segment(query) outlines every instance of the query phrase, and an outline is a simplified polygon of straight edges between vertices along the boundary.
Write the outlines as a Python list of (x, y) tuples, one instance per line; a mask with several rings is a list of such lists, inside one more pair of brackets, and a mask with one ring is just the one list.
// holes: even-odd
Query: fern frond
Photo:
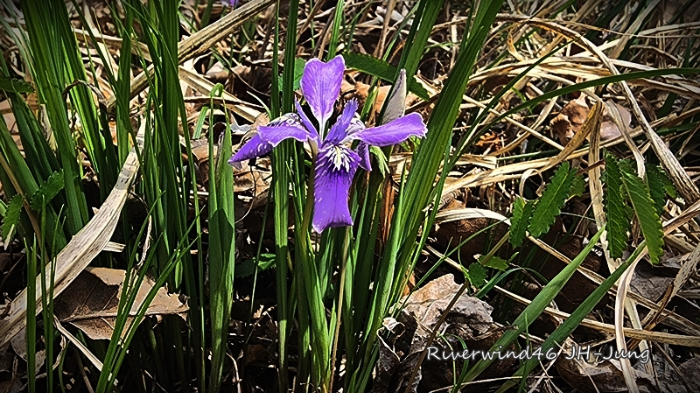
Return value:
[(617, 159), (611, 154), (605, 151), (605, 182), (607, 185), (607, 191), (605, 195), (604, 204), (605, 211), (607, 218), (607, 233), (608, 247), (610, 254), (613, 258), (619, 258), (623, 256), (623, 251), (627, 249), (628, 232), (630, 228), (630, 224), (632, 213), (626, 203), (622, 187), (622, 176)]
[(535, 205), (531, 220), (530, 221), (529, 231), (532, 236), (537, 238), (548, 231), (550, 227), (554, 222), (556, 216), (560, 214), (560, 210), (569, 195), (572, 183), (575, 176), (575, 171), (571, 169), (568, 162), (564, 162), (556, 172), (550, 183), (546, 188), (542, 196)]
[(570, 196), (582, 196), (586, 189), (586, 182), (583, 176), (579, 175), (575, 175), (571, 186), (570, 193), (569, 191)]
[(646, 241), (650, 257), (652, 264), (657, 264), (663, 252), (663, 236), (662, 225), (647, 187), (642, 181), (634, 172), (629, 165), (623, 163), (620, 167), (622, 173), (623, 185), (631, 201), (635, 213), (640, 223), (642, 233)]

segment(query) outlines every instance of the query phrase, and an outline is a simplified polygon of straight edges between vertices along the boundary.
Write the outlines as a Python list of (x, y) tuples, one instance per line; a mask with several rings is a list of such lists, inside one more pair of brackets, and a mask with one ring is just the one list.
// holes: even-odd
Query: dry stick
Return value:
[[(642, 113), (628, 84), (623, 81), (621, 83), (624, 93), (631, 105), (634, 113), (651, 143), (653, 149), (670, 175), (676, 187), (687, 201), (694, 202), (700, 199), (700, 192), (658, 135), (654, 131)], [(616, 318), (616, 330), (620, 337), (615, 338), (619, 350), (626, 349), (622, 328), (623, 306), (627, 310), (634, 325), (642, 326), (633, 303), (625, 301), (626, 295), (636, 263), (621, 276), (615, 310)], [(620, 73), (604, 53), (597, 47), (578, 33), (567, 28), (542, 20), (531, 21), (536, 25), (553, 30), (561, 34), (577, 39), (607, 67), (614, 76)], [(622, 369), (628, 388), (633, 392), (637, 392), (638, 388), (628, 359), (621, 359)], [(644, 171), (643, 162), (639, 159), (641, 154), (635, 154), (639, 169)], [(645, 176), (641, 171), (638, 176)], [(622, 134), (627, 136), (625, 129)]]
[[(622, 307), (625, 302), (627, 294), (635, 268), (638, 263), (648, 252), (648, 248), (645, 247), (641, 254), (637, 257), (619, 279), (618, 290), (615, 307), (615, 339), (618, 351), (627, 351), (627, 346), (625, 340), (623, 315), (621, 311)], [(680, 226), (679, 222), (693, 219), (698, 213), (698, 209), (700, 206), (700, 201), (697, 201), (679, 217), (675, 218), (668, 224), (664, 227), (664, 235), (668, 235), (671, 231)], [(620, 359), (624, 378), (629, 390), (634, 393), (639, 391), (631, 364), (628, 358)], [(635, 308), (629, 318), (637, 325), (642, 325), (638, 320), (638, 315)], [(637, 321), (633, 321), (636, 316)]]
[[(525, 135), (527, 136), (531, 135), (550, 145), (559, 150), (564, 150), (563, 146), (544, 135), (535, 130), (534, 129), (508, 117), (505, 117), (504, 120), (520, 128), (525, 131)], [(464, 94), (463, 100), (480, 108), (485, 110), (486, 105)], [(494, 109), (490, 109), (489, 112), (494, 115), (498, 116), (502, 114)]]
[[(324, 4), (326, 0), (318, 0), (312, 9), (301, 28), (299, 29), (297, 33), (297, 37), (301, 35), (310, 25), (313, 20), (320, 9)], [(310, 35), (313, 36), (313, 30)]]
[[(640, 340), (648, 340), (667, 344), (678, 345), (693, 348), (700, 348), (700, 337), (661, 332), (657, 332), (624, 327), (624, 331), (625, 335)], [(615, 333), (615, 326), (613, 325), (586, 318), (584, 318), (580, 325), (586, 327), (613, 334)], [(499, 286), (494, 286), (494, 290), (513, 300), (526, 306), (531, 304), (531, 300), (513, 293)], [(563, 319), (571, 318), (571, 314), (547, 306), (544, 311), (546, 314)]]
[[(519, 172), (529, 169), (537, 169), (548, 164), (555, 157), (548, 157), (520, 163), (510, 164), (498, 167), (494, 169), (474, 174), (468, 175), (450, 184), (446, 185), (443, 191), (443, 195), (447, 194), (461, 188), (471, 187), (490, 184), (504, 180), (519, 178), (520, 174), (512, 175), (506, 175), (509, 174)], [(687, 118), (700, 113), (700, 108), (696, 108), (679, 116), (670, 115), (665, 118), (655, 121), (653, 125), (660, 126), (671, 126)], [(571, 153), (567, 159), (579, 158), (585, 156), (589, 149), (587, 148), (581, 148)], [(621, 136), (601, 143), (601, 147), (607, 147), (616, 145), (624, 141)], [(634, 137), (642, 133), (641, 127), (638, 127), (629, 134)]]
[[(216, 22), (211, 24), (182, 41), (178, 45), (178, 63), (181, 64), (190, 59), (205, 53), (209, 51), (216, 43), (220, 41), (228, 35), (237, 27), (241, 25), (251, 17), (257, 14), (273, 3), (275, 0), (255, 0), (240, 7)], [(130, 93), (130, 97), (133, 97), (147, 87), (149, 78), (154, 73), (154, 68), (152, 64), (144, 71), (134, 78), (131, 84)], [(112, 96), (106, 105), (111, 113), (114, 109), (116, 104), (116, 96)]]
[(653, 342), (652, 344), (657, 348), (659, 353), (663, 356), (666, 361), (674, 370), (680, 378), (682, 383), (685, 387), (687, 392), (691, 392), (694, 390), (691, 389), (689, 384), (685, 377), (681, 371), (670, 356), (666, 352), (663, 347), (662, 347), (657, 343)]
[(374, 51), (373, 56), (377, 58), (384, 52), (385, 41), (388, 34), (388, 29), (392, 18), (391, 17), (396, 5), (396, 0), (390, 0), (386, 8), (386, 13), (384, 19), (384, 23), (382, 28), (382, 32), (380, 35), (380, 40)]

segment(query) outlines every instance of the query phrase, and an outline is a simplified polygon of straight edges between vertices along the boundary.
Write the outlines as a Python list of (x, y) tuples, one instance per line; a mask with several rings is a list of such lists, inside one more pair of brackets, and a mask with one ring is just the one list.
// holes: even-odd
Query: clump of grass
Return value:
[[(255, 263), (252, 287), (257, 289), (262, 251), (273, 252), (276, 330), (275, 381), (277, 391), (370, 391), (386, 317), (396, 317), (417, 273), (419, 287), (447, 261), (463, 275), (464, 283), (452, 303), (466, 292), (483, 299), (504, 280), (513, 292), (528, 280), (529, 268), (514, 267), (518, 250), (534, 245), (547, 249), (543, 239), (572, 198), (589, 198), (595, 230), (578, 253), (517, 316), (492, 348), (509, 347), (541, 316), (594, 248), (603, 245), (610, 274), (541, 345), (543, 351), (562, 345), (612, 287), (647, 253), (654, 264), (663, 257), (663, 237), (697, 212), (674, 198), (675, 190), (689, 205), (700, 193), (671, 150), (687, 152), (697, 126), (697, 107), (674, 119), (670, 112), (697, 94), (681, 76), (697, 73), (696, 42), (674, 44), (669, 51), (683, 68), (641, 66), (650, 39), (642, 29), (653, 10), (641, 6), (628, 16), (625, 35), (607, 52), (593, 44), (623, 6), (604, 12), (570, 3), (554, 9), (548, 1), (526, 18), (502, 0), (469, 4), (430, 0), (388, 2), (381, 24), (373, 22), (377, 6), (343, 0), (332, 5), (314, 1), (181, 2), (124, 0), (99, 6), (102, 16), (109, 10), (109, 25), (83, 3), (2, 2), (5, 57), (0, 60), (0, 88), (16, 121), (15, 130), (0, 120), (0, 181), (5, 198), (2, 235), (6, 247), (18, 235), (26, 253), (26, 304), (11, 309), (9, 319), (0, 318), (0, 333), (27, 329), (27, 390), (37, 391), (36, 352), (43, 340), (49, 365), (57, 357), (53, 301), (88, 264), (125, 269), (125, 279), (110, 342), (91, 341), (72, 326), (83, 354), (94, 365), (82, 380), (99, 393), (116, 389), (226, 391), (233, 374), (240, 388), (249, 381), (233, 348), (245, 348), (256, 326), (246, 325), (248, 336), (242, 346), (232, 340), (233, 305), (237, 298), (236, 266), (241, 254), (251, 254)], [(434, 266), (420, 269), (445, 196), (461, 188), (497, 189), (501, 196), (477, 202), (512, 228), (468, 268), (442, 255)], [(237, 163), (270, 153), (272, 178), (268, 198), (272, 231), (261, 230), (260, 241), (249, 240), (241, 223), (235, 170), (226, 163), (238, 151)], [(629, 103), (640, 127), (601, 144), (621, 156), (631, 151), (636, 166), (607, 152), (603, 162), (599, 132), (605, 99), (621, 95), (634, 102), (630, 85), (639, 81), (667, 91), (654, 131), (637, 102)], [(543, 125), (561, 97), (586, 93), (595, 104), (577, 135), (567, 143), (554, 143)], [(187, 320), (146, 318), (149, 305), (162, 286), (188, 300)], [(346, 66), (369, 86), (362, 107), (339, 92)], [(464, 364), (451, 390), (475, 381), (492, 361)], [(197, 72), (218, 63), (228, 69), (233, 86), (209, 82)], [(64, 389), (65, 351), (58, 370), (46, 366), (46, 391)], [(269, 71), (270, 85), (259, 92), (252, 77), (240, 76), (245, 68)], [(640, 137), (647, 137), (661, 169), (644, 165)], [(483, 137), (495, 129), (506, 141), (497, 150), (482, 148)], [(253, 123), (263, 107), (270, 122), (255, 121), (255, 129), (238, 141), (239, 122)], [(156, 283), (135, 311), (138, 290), (148, 275)], [(533, 360), (522, 363), (514, 376), (524, 380), (539, 364)], [(666, 204), (685, 208), (685, 214), (664, 229), (661, 219), (676, 213)], [(536, 173), (549, 182), (538, 197), (528, 181)], [(407, 393), (415, 383), (425, 352), (406, 378)], [(207, 137), (207, 160), (200, 161), (194, 146)], [(382, 34), (371, 50), (363, 45), (377, 25)], [(684, 7), (669, 21), (684, 30)], [(107, 252), (109, 240), (124, 244), (122, 254)], [(621, 261), (629, 240), (638, 241), (634, 254)], [(233, 97), (234, 83), (246, 83), (246, 96)], [(429, 343), (437, 337), (451, 305), (433, 330)], [(419, 104), (406, 110), (406, 95), (419, 96)], [(617, 328), (622, 331), (623, 306), (617, 306)], [(587, 50), (592, 56), (571, 56), (573, 48)], [(370, 125), (392, 132), (372, 136)], [(476, 160), (488, 170), (465, 168)], [(197, 91), (199, 106), (192, 106), (191, 91)], [(667, 147), (656, 133), (668, 137), (673, 149)], [(554, 22), (555, 16), (570, 18), (572, 23)], [(624, 306), (627, 288), (617, 289)], [(248, 145), (258, 149), (256, 154), (243, 154)], [(508, 207), (497, 213), (494, 199)], [(251, 315), (258, 293), (251, 291)], [(99, 29), (112, 25), (114, 37)], [(506, 120), (512, 129), (498, 132)], [(582, 80), (566, 80), (575, 72)], [(22, 149), (12, 138), (16, 130)]]

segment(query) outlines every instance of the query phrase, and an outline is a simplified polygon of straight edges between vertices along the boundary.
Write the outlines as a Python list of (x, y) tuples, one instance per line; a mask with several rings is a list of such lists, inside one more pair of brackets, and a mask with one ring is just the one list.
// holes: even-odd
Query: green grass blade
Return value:
[[(329, 60), (336, 56), (340, 35), (341, 26), (344, 22), (344, 14), (345, 0), (338, 0), (335, 6), (335, 11), (331, 33), (331, 37), (328, 49), (327, 59)], [(347, 57), (346, 60), (347, 63)]]
[[(621, 265), (577, 307), (575, 311), (545, 340), (541, 347), (543, 353), (553, 348), (555, 349), (578, 327), (582, 320), (592, 312), (595, 307), (615, 284), (626, 270), (643, 250), (645, 245), (643, 242), (625, 262)], [(529, 375), (540, 363), (540, 359), (534, 358), (525, 362), (514, 375), (523, 377)], [(512, 381), (508, 381), (499, 388), (498, 392), (504, 392), (517, 384)]]
[[(577, 257), (549, 282), (515, 320), (512, 324), (512, 329), (507, 330), (491, 348), (490, 351), (497, 351), (503, 348), (507, 348), (538, 318), (576, 271), (578, 267), (588, 255), (596, 244), (602, 232), (602, 228), (591, 239), (587, 246), (579, 253)], [(465, 381), (472, 381), (486, 369), (493, 361), (493, 359), (489, 360), (481, 359), (468, 371)]]
[[(346, 62), (346, 66), (368, 74), (388, 82), (394, 80), (398, 72), (397, 67), (393, 66), (387, 62), (383, 60), (375, 58), (370, 55), (351, 52), (347, 52), (343, 55)], [(428, 101), (430, 97), (426, 89), (414, 79), (416, 77), (410, 77), (408, 86), (410, 91), (422, 99)]]
[[(231, 152), (231, 133), (224, 131), (222, 136), (223, 142), (218, 150), (219, 156), (214, 160), (214, 143), (213, 127), (210, 127), (209, 145), (210, 159), (215, 161), (210, 166), (209, 193), (209, 265), (210, 299), (209, 305), (211, 322), (212, 362), (209, 387), (209, 392), (216, 393), (220, 392), (227, 346), (228, 330), (233, 299), (233, 288), (235, 269), (235, 232), (233, 168), (227, 163), (227, 158), (223, 152)], [(209, 117), (211, 125), (213, 117)]]
[(42, 103), (46, 104), (47, 115), (57, 142), (61, 164), (63, 169), (66, 198), (66, 226), (70, 234), (76, 234), (88, 220), (87, 204), (82, 190), (81, 177), (81, 169), (78, 164), (76, 147), (73, 141), (62, 93), (63, 89), (67, 86), (66, 79), (67, 72), (64, 57), (68, 49), (63, 47), (69, 43), (63, 33), (64, 25), (69, 24), (64, 3), (35, 0), (29, 0), (22, 3), (29, 40), (31, 59), (26, 59), (32, 67), (38, 97)]
[[(412, 169), (408, 177), (406, 185), (406, 205), (415, 208), (421, 208), (427, 205), (430, 198), (431, 187), (425, 187), (425, 184), (432, 184), (442, 159), (442, 153), (451, 139), (453, 126), (459, 113), (459, 105), (473, 67), (482, 48), (488, 32), (495, 19), (496, 14), (500, 8), (502, 1), (481, 2), (467, 40), (463, 40), (455, 65), (435, 106), (427, 125), (429, 131), (414, 156)], [(422, 221), (421, 214), (407, 216), (410, 223), (406, 228), (412, 228)], [(407, 64), (407, 78), (413, 76)]]

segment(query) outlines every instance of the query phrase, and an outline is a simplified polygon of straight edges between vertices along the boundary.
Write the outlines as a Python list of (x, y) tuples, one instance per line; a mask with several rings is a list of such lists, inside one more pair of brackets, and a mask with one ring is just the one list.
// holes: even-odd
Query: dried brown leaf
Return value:
[[(61, 322), (69, 323), (78, 328), (94, 340), (108, 340), (112, 338), (113, 329), (116, 319), (120, 297), (126, 274), (126, 270), (103, 268), (88, 268), (80, 274), (76, 280), (71, 284), (67, 291), (56, 299), (55, 308), (55, 313)], [(155, 297), (147, 309), (146, 315), (160, 316), (177, 314), (184, 318), (183, 314), (188, 310), (187, 306), (181, 302), (176, 295), (168, 294), (165, 288), (159, 288)], [(130, 315), (135, 316), (154, 284), (153, 280), (146, 278), (138, 289), (138, 293), (130, 310)]]

